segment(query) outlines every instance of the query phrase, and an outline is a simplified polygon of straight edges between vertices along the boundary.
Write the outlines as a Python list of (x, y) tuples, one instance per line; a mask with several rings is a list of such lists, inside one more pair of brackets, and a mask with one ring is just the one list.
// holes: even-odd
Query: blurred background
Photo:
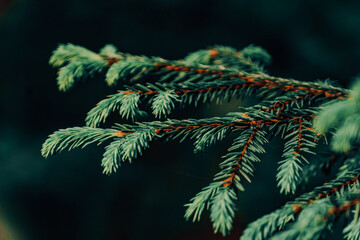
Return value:
[[(232, 141), (226, 140), (209, 149), (206, 153), (194, 155), (191, 142), (179, 143), (156, 142), (133, 164), (123, 164), (118, 172), (109, 176), (103, 175), (100, 164), (104, 146), (90, 146), (85, 149), (62, 153), (45, 160), (40, 154), (41, 146), (49, 134), (60, 128), (83, 126), (87, 111), (108, 94), (116, 92), (116, 88), (107, 88), (102, 75), (78, 84), (67, 93), (59, 93), (56, 84), (56, 70), (48, 66), (48, 59), (59, 43), (71, 43), (81, 45), (95, 51), (109, 43), (116, 45), (120, 51), (138, 54), (161, 56), (170, 59), (180, 59), (189, 52), (216, 44), (229, 45), (239, 49), (251, 44), (262, 46), (273, 56), (273, 63), (267, 70), (272, 75), (293, 78), (306, 81), (328, 78), (338, 80), (341, 85), (348, 86), (351, 79), (359, 73), (360, 41), (360, 1), (320, 1), (254, 0), (250, 1), (234, 0), (109, 0), (105, 1), (91, 0), (0, 0), (0, 239), (22, 240), (47, 239), (224, 239), (219, 235), (214, 235), (207, 212), (199, 223), (186, 222), (183, 216), (185, 210), (184, 205), (203, 187), (207, 185), (218, 170), (218, 163)], [(268, 153), (264, 155), (251, 184), (246, 185), (246, 191), (240, 195), (237, 215), (232, 233), (227, 239), (237, 239), (247, 224), (282, 205), (287, 200), (277, 192), (275, 180), (277, 162), (281, 159), (282, 147), (275, 142), (267, 147)], [(172, 118), (223, 116), (230, 111), (235, 111), (240, 104), (250, 104), (254, 100), (244, 101), (237, 100), (223, 106), (209, 106), (190, 107), (172, 114)], [(120, 121), (114, 116), (111, 121)]]

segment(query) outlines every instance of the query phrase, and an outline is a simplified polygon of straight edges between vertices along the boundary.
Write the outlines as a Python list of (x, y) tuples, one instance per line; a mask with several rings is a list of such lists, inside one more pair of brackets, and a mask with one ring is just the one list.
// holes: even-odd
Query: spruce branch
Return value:
[[(355, 206), (359, 204), (360, 199), (360, 195), (359, 186), (355, 184), (354, 188), (347, 191), (342, 191), (338, 192), (332, 201), (328, 198), (322, 199), (317, 201), (313, 203), (304, 210), (300, 214), (295, 222), (291, 224), (286, 230), (276, 234), (270, 239), (302, 239), (311, 240), (322, 239), (326, 237), (332, 229), (336, 219), (342, 214)], [(345, 233), (352, 230), (348, 228)]]
[(175, 102), (179, 102), (180, 101), (179, 96), (175, 94), (171, 90), (169, 91), (162, 91), (157, 95), (153, 98), (152, 106), (153, 112), (152, 112), (157, 118), (161, 118), (163, 116), (168, 116), (170, 113), (175, 107)]
[[(232, 147), (228, 149), (229, 153), (223, 157), (227, 159), (219, 165), (225, 170), (216, 175), (215, 180), (221, 180), (224, 187), (234, 187), (238, 190), (245, 191), (240, 181), (238, 174), (240, 174), (249, 182), (251, 182), (248, 175), (252, 175), (254, 170), (252, 163), (261, 161), (254, 155), (249, 154), (248, 151), (256, 153), (264, 153), (265, 151), (262, 146), (265, 143), (267, 143), (264, 132), (260, 130), (258, 126), (257, 126), (252, 129), (243, 132), (243, 134), (239, 138), (235, 139)], [(243, 149), (239, 152), (231, 152), (234, 150), (240, 149), (238, 148)]]
[(345, 175), (337, 178), (328, 182), (322, 186), (317, 187), (311, 192), (303, 194), (294, 200), (287, 203), (281, 208), (269, 214), (265, 215), (247, 226), (242, 235), (241, 240), (262, 240), (267, 239), (274, 235), (277, 232), (282, 230), (290, 222), (297, 221), (296, 216), (302, 211), (315, 202), (324, 199), (332, 197), (345, 188), (350, 189), (359, 186), (360, 169), (349, 172)]
[[(117, 54), (120, 56), (117, 62), (110, 65), (112, 68), (109, 82), (114, 84), (119, 78), (130, 81), (132, 79), (138, 81), (152, 76), (157, 78), (159, 82), (207, 82), (221, 79), (228, 80), (241, 80), (245, 83), (249, 83), (250, 87), (278, 88), (283, 91), (305, 91), (309, 93), (322, 94), (329, 98), (338, 98), (342, 99), (348, 95), (347, 89), (338, 88), (326, 83), (310, 83), (289, 79), (273, 77), (263, 73), (255, 74), (247, 73), (237, 69), (229, 69), (219, 68), (215, 66), (199, 65), (190, 65), (183, 61), (171, 61), (156, 57), (149, 58), (142, 56), (134, 56), (127, 54)], [(87, 54), (81, 54), (82, 52), (72, 45), (61, 45), (57, 51), (55, 51), (51, 61), (53, 63), (57, 61), (62, 62), (77, 60), (89, 60), (90, 62), (95, 59), (96, 54), (91, 52), (91, 57), (86, 58)], [(74, 51), (71, 57), (62, 59), (62, 55), (57, 52), (63, 52), (68, 46), (72, 46), (68, 52)], [(108, 64), (107, 59), (111, 59), (111, 62), (114, 62), (112, 55), (106, 59), (100, 55), (95, 60), (103, 60)], [(80, 52), (80, 57), (77, 58), (75, 52)], [(176, 73), (181, 73), (180, 75)]]
[(88, 75), (92, 75), (97, 72), (101, 72), (105, 65), (103, 61), (101, 60), (93, 60), (89, 61), (87, 60), (76, 60), (61, 68), (58, 72), (57, 83), (60, 91), (66, 91), (70, 88), (72, 87), (76, 80), (80, 79)]
[[(266, 74), (250, 74), (241, 71), (230, 69), (226, 69), (222, 70), (218, 68), (209, 66), (201, 67), (194, 67), (175, 64), (154, 62), (153, 71), (148, 71), (144, 72), (142, 77), (149, 77), (153, 75), (161, 79), (159, 82), (170, 82), (174, 83), (178, 82), (187, 83), (211, 83), (215, 82), (215, 84), (221, 80), (227, 82), (231, 81), (232, 82), (223, 86), (227, 88), (231, 88), (235, 86), (258, 89), (262, 89), (264, 93), (271, 90), (275, 91), (294, 92), (301, 91), (315, 95), (323, 94), (326, 98), (333, 99), (343, 99), (348, 96), (348, 91), (344, 89), (332, 86), (325, 83), (315, 83), (303, 82), (291, 79), (287, 79), (270, 76)], [(179, 73), (183, 73), (180, 78), (176, 78), (172, 81), (169, 81), (169, 73)], [(142, 69), (142, 67), (148, 68), (148, 65), (131, 67), (131, 63), (123, 66), (133, 69)], [(135, 70), (127, 70), (132, 72)], [(163, 79), (162, 76), (166, 76)]]
[[(179, 102), (182, 105), (203, 102), (203, 103), (212, 101), (216, 99), (217, 104), (234, 97), (238, 97), (250, 94), (255, 90), (242, 82), (232, 81), (229, 86), (227, 82), (217, 81), (219, 82), (209, 83), (173, 84), (159, 83), (155, 85), (151, 84), (144, 85), (142, 84), (137, 84), (134, 86), (127, 86), (125, 91), (120, 91), (116, 94), (108, 96), (108, 98), (101, 101), (87, 114), (86, 122), (88, 126), (97, 127), (100, 123), (104, 122), (111, 112), (115, 111), (120, 108), (120, 116), (133, 119), (140, 117), (147, 115), (138, 109), (138, 103), (145, 101), (152, 103), (152, 109), (160, 109), (166, 117), (175, 106), (175, 102)], [(303, 92), (304, 93), (290, 93), (287, 95), (280, 96), (271, 101), (264, 101), (262, 105), (267, 106), (261, 111), (283, 111), (292, 107), (301, 108), (305, 105), (305, 101), (320, 103), (329, 99), (323, 91), (316, 94)], [(123, 104), (131, 101), (136, 100), (134, 104), (130, 105)], [(132, 114), (124, 114), (124, 111), (130, 112)], [(159, 117), (155, 110), (154, 114)], [(164, 95), (169, 96), (164, 99)], [(130, 100), (126, 101), (128, 97)]]
[(352, 211), (354, 212), (354, 216), (352, 221), (345, 227), (343, 231), (345, 239), (350, 240), (355, 240), (360, 238), (360, 222), (358, 218), (359, 218), (359, 207), (360, 205), (357, 201), (356, 206), (356, 210)]
[(343, 157), (342, 161), (342, 164), (337, 173), (337, 176), (342, 176), (346, 174), (348, 172), (360, 167), (360, 165), (358, 153), (358, 149), (354, 150), (352, 150), (351, 153), (349, 153), (341, 156)]
[[(183, 60), (171, 61), (156, 57), (149, 58), (144, 56), (137, 56), (125, 53), (118, 52), (116, 48), (112, 45), (107, 45), (101, 50), (99, 54), (82, 47), (71, 44), (61, 44), (53, 53), (49, 63), (55, 67), (60, 67), (58, 74), (58, 83), (60, 91), (65, 91), (72, 87), (75, 81), (80, 78), (90, 75), (96, 72), (100, 72), (108, 68), (106, 75), (106, 82), (110, 85), (115, 85), (120, 78), (129, 79), (136, 81), (144, 76), (148, 75), (152, 71), (157, 71), (159, 64), (167, 63), (168, 67), (175, 63), (179, 63), (201, 65), (207, 67), (203, 64), (212, 65), (211, 59), (225, 59), (221, 56), (225, 55), (227, 60), (229, 56), (234, 55), (233, 51), (237, 52), (230, 63), (237, 67), (247, 72), (259, 72), (260, 67), (256, 64), (251, 62), (251, 58), (258, 59), (259, 54), (263, 56), (269, 57), (268, 53), (264, 50), (258, 47), (250, 46), (244, 49), (245, 53), (243, 57), (236, 51), (228, 47), (216, 46), (215, 49), (200, 50), (190, 55)], [(168, 76), (164, 76), (164, 79), (170, 77), (175, 74), (171, 74)], [(228, 63), (223, 66), (233, 66)], [(209, 60), (204, 62), (205, 58)]]
[(71, 128), (63, 129), (57, 131), (50, 135), (48, 139), (44, 143), (41, 151), (42, 155), (46, 158), (50, 155), (57, 153), (55, 152), (60, 152), (67, 148), (70, 150), (77, 147), (84, 147), (90, 144), (97, 142), (100, 144), (105, 141), (116, 136), (118, 130), (112, 129), (104, 129), (85, 127), (75, 127)]
[(105, 151), (103, 155), (103, 159), (102, 160), (101, 165), (103, 168), (103, 173), (107, 174), (111, 174), (112, 172), (116, 172), (117, 168), (120, 166), (118, 159), (121, 159), (121, 154), (122, 146), (124, 142), (122, 138), (115, 140), (105, 147)]
[(191, 218), (193, 222), (198, 221), (200, 221), (201, 215), (204, 209), (209, 209), (210, 205), (210, 199), (212, 199), (219, 189), (223, 183), (219, 182), (213, 182), (208, 186), (202, 189), (202, 191), (198, 193), (195, 197), (190, 200), (190, 203), (184, 205), (187, 207), (187, 208), (184, 216), (187, 221)]
[(241, 182), (240, 176), (243, 176), (248, 182), (250, 180), (248, 175), (252, 175), (253, 171), (253, 163), (260, 161), (253, 153), (263, 153), (264, 149), (260, 146), (267, 141), (264, 137), (264, 133), (259, 130), (257, 126), (243, 131), (239, 137), (235, 139), (232, 147), (228, 149), (229, 153), (224, 156), (225, 160), (220, 165), (221, 171), (215, 175), (213, 183), (206, 187), (192, 199), (190, 203), (185, 205), (187, 208), (185, 215), (187, 220), (193, 216), (192, 221), (199, 220), (204, 207), (210, 208), (210, 216), (213, 223), (214, 232), (217, 233), (219, 230), (223, 236), (227, 235), (232, 228), (232, 224), (235, 214), (236, 206), (234, 201), (237, 199), (236, 193), (245, 190)]
[(205, 50), (199, 50), (190, 54), (183, 60), (189, 64), (196, 64), (211, 65), (222, 66), (226, 68), (234, 68), (241, 69), (246, 72), (251, 73), (259, 73), (263, 72), (262, 65), (269, 65), (271, 61), (271, 56), (267, 52), (267, 51), (259, 47), (251, 45), (239, 51), (231, 47), (217, 45)]
[(284, 138), (291, 139), (286, 142), (283, 156), (285, 159), (279, 162), (280, 166), (279, 166), (277, 175), (278, 185), (280, 188), (280, 192), (284, 192), (285, 194), (290, 193), (294, 194), (298, 183), (301, 179), (300, 178), (300, 174), (302, 170), (304, 163), (309, 163), (306, 159), (303, 154), (303, 152), (314, 154), (316, 154), (308, 149), (316, 146), (315, 142), (315, 138), (314, 129), (310, 128), (311, 122), (300, 117), (293, 120), (297, 123), (290, 125), (287, 129), (290, 133)]
[(236, 193), (235, 193), (234, 189), (227, 188), (221, 187), (212, 199), (211, 208), (211, 212), (210, 217), (213, 223), (214, 233), (221, 232), (224, 237), (229, 233), (232, 228), (232, 224), (235, 213), (236, 208), (235, 207), (235, 202), (237, 199)]
[(324, 106), (322, 108), (318, 118), (314, 122), (314, 127), (319, 133), (323, 133), (329, 131), (330, 129), (337, 128), (333, 138), (331, 145), (332, 150), (339, 153), (345, 153), (349, 151), (360, 139), (360, 127), (359, 123), (360, 117), (360, 77), (357, 77), (353, 86), (349, 97), (346, 101), (339, 101), (331, 102)]
[(312, 204), (301, 213), (297, 219), (297, 221), (291, 225), (290, 225), (289, 229), (276, 234), (270, 239), (277, 239), (281, 240), (292, 239), (315, 240), (325, 237), (326, 231), (331, 229), (332, 221), (324, 221), (324, 216), (326, 216), (328, 209), (332, 206), (329, 199), (323, 199)]
[[(202, 133), (195, 138), (196, 140), (194, 143), (194, 152), (196, 153), (202, 151), (203, 151), (208, 147), (215, 144), (216, 142), (221, 140), (228, 136), (232, 131), (233, 127), (234, 126), (228, 125), (220, 125), (208, 130), (205, 131), (207, 132)], [(205, 130), (199, 130), (202, 132)]]
[(79, 60), (101, 60), (101, 57), (97, 54), (83, 47), (71, 44), (60, 44), (56, 50), (52, 52), (54, 53), (53, 54), (48, 62), (55, 67), (59, 67), (63, 65), (68, 62), (71, 62)]
[[(96, 142), (100, 144), (106, 141), (112, 141), (106, 148), (103, 156), (102, 165), (105, 173), (110, 173), (116, 171), (121, 161), (131, 161), (141, 155), (143, 150), (148, 148), (150, 142), (154, 139), (162, 138), (175, 139), (181, 137), (182, 139), (193, 138), (202, 139), (202, 136), (209, 136), (209, 132), (223, 128), (227, 131), (220, 131), (217, 136), (220, 140), (232, 131), (250, 126), (248, 122), (243, 123), (238, 121), (233, 117), (224, 117), (222, 118), (214, 118), (195, 120), (197, 119), (177, 120), (169, 120), (162, 122), (157, 121), (144, 123), (138, 123), (134, 125), (124, 124), (118, 124), (111, 129), (106, 129), (86, 127), (79, 127), (64, 129), (57, 131), (50, 136), (43, 145), (42, 154), (45, 157), (61, 151), (67, 148), (70, 150), (77, 147), (83, 147)], [(206, 140), (203, 144), (207, 145)], [(209, 140), (214, 141), (214, 139)]]
[[(113, 45), (108, 45), (96, 53), (79, 46), (69, 44), (58, 46), (50, 60), (50, 64), (58, 68), (58, 86), (61, 91), (67, 91), (77, 81), (97, 73), (105, 72), (105, 80), (111, 87), (120, 81), (132, 83), (132, 86), (123, 86), (120, 91), (99, 102), (86, 116), (86, 127), (78, 127), (63, 129), (55, 132), (43, 143), (42, 154), (45, 158), (62, 150), (107, 142), (102, 160), (103, 172), (109, 174), (116, 171), (123, 161), (131, 162), (143, 153), (152, 141), (159, 139), (182, 141), (188, 139), (194, 140), (194, 152), (201, 151), (232, 134), (238, 134), (219, 165), (220, 170), (214, 177), (212, 182), (201, 190), (186, 206), (185, 219), (199, 220), (204, 209), (209, 210), (214, 232), (221, 232), (224, 236), (231, 231), (236, 210), (238, 195), (244, 190), (243, 179), (250, 182), (255, 170), (255, 163), (261, 161), (257, 155), (264, 152), (263, 146), (274, 136), (281, 136), (285, 141), (283, 160), (279, 162), (277, 177), (278, 185), (283, 193), (294, 193), (298, 184), (303, 180), (310, 181), (311, 175), (316, 175), (320, 169), (340, 165), (335, 179), (304, 194), (275, 211), (250, 224), (244, 232), (241, 239), (319, 239), (330, 232), (338, 217), (355, 208), (354, 214), (345, 216), (349, 223), (344, 230), (344, 236), (348, 239), (358, 239), (360, 235), (358, 228), (360, 167), (358, 153), (360, 138), (360, 79), (350, 90), (339, 87), (329, 81), (319, 82), (308, 82), (276, 77), (267, 74), (263, 68), (270, 63), (271, 57), (265, 50), (252, 45), (240, 50), (229, 47), (219, 46), (199, 50), (190, 54), (182, 60), (168, 60), (158, 57), (137, 56), (120, 52)], [(113, 128), (107, 129), (97, 128), (114, 112), (118, 112), (121, 118), (135, 120), (147, 117), (147, 112), (139, 108), (146, 103), (150, 105), (152, 114), (158, 118), (165, 118), (178, 106), (211, 102), (221, 103), (227, 99), (253, 94), (263, 97), (261, 103), (232, 112), (223, 117), (145, 122), (137, 122), (133, 124), (116, 124)], [(334, 136), (330, 144), (338, 157), (329, 160), (317, 159), (307, 162), (306, 154), (314, 154), (319, 135), (323, 135), (326, 131), (334, 131)]]

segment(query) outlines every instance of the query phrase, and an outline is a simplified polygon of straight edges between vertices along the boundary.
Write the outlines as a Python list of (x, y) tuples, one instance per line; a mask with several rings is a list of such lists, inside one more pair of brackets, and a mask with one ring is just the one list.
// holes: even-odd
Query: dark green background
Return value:
[[(78, 84), (68, 93), (59, 93), (56, 84), (56, 70), (48, 66), (48, 58), (59, 43), (75, 43), (96, 51), (108, 43), (116, 45), (120, 51), (136, 54), (156, 55), (171, 59), (181, 58), (189, 52), (215, 44), (221, 44), (241, 48), (253, 43), (267, 49), (273, 57), (273, 63), (269, 69), (269, 74), (309, 81), (329, 78), (338, 80), (344, 87), (359, 71), (360, 43), (360, 1), (323, 1), (255, 0), (249, 1), (233, 0), (147, 0), (109, 1), (83, 0), (0, 0), (0, 239), (222, 239), (219, 235), (214, 236), (207, 212), (200, 223), (191, 223), (184, 220), (184, 205), (203, 187), (207, 185), (218, 170), (217, 164), (231, 142), (225, 141), (210, 149), (207, 153), (193, 155), (191, 142), (181, 143), (154, 143), (146, 153), (131, 165), (125, 163), (118, 172), (110, 176), (103, 175), (100, 163), (104, 146), (90, 146), (85, 149), (62, 153), (44, 160), (40, 154), (41, 145), (48, 135), (57, 129), (83, 125), (87, 111), (103, 98), (117, 89), (105, 86), (102, 75)], [(247, 190), (239, 196), (239, 210), (230, 239), (237, 239), (246, 224), (280, 206), (285, 201), (278, 193), (275, 182), (276, 162), (281, 159), (282, 148), (277, 141), (267, 147), (269, 153), (262, 157), (263, 163), (259, 164), (253, 183), (246, 186)], [(223, 116), (229, 111), (235, 111), (241, 101), (235, 101), (222, 107), (214, 105), (179, 110), (173, 114), (172, 118)], [(115, 115), (111, 121), (118, 121)]]

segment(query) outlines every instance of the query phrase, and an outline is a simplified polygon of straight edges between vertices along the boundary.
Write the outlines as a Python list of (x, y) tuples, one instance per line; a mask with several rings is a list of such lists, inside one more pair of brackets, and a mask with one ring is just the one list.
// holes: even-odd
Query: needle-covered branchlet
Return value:
[[(237, 210), (238, 198), (256, 175), (255, 171), (260, 162), (260, 155), (265, 153), (265, 146), (275, 135), (285, 140), (282, 159), (277, 162), (276, 180), (281, 193), (294, 194), (299, 192), (298, 186), (311, 180), (313, 175), (319, 175), (322, 168), (335, 175), (334, 179), (287, 203), (281, 208), (260, 218), (247, 226), (242, 235), (241, 240), (284, 239), (321, 239), (332, 230), (338, 219), (344, 215), (349, 224), (344, 228), (344, 236), (349, 240), (360, 239), (359, 208), (359, 195), (360, 160), (358, 153), (360, 130), (360, 82), (350, 90), (340, 87), (329, 81), (306, 82), (292, 79), (271, 76), (264, 69), (271, 61), (270, 55), (263, 49), (252, 45), (239, 50), (230, 47), (216, 46), (196, 51), (179, 60), (167, 60), (160, 57), (138, 56), (118, 51), (114, 46), (108, 45), (96, 53), (79, 46), (68, 44), (58, 46), (50, 60), (50, 64), (59, 69), (57, 81), (60, 91), (67, 91), (79, 80), (97, 73), (105, 73), (105, 82), (119, 90), (99, 102), (88, 112), (84, 127), (75, 127), (59, 130), (50, 135), (43, 145), (42, 154), (45, 158), (62, 150), (86, 146), (92, 143), (105, 144), (105, 149), (101, 163), (104, 174), (114, 173), (124, 161), (131, 162), (141, 155), (150, 146), (150, 142), (158, 140), (194, 140), (194, 153), (199, 152), (231, 135), (235, 138), (218, 165), (220, 169), (209, 185), (205, 187), (186, 204), (185, 219), (200, 220), (203, 210), (209, 210), (214, 232), (225, 236), (231, 231)], [(248, 95), (259, 96), (261, 100), (253, 106), (236, 109), (225, 116), (200, 119), (168, 119), (172, 112), (191, 104), (198, 106), (202, 103), (214, 102), (219, 103)], [(317, 155), (317, 145), (325, 132), (330, 130), (336, 133), (330, 149), (336, 150), (336, 158), (322, 158)], [(99, 127), (115, 112), (119, 115), (119, 122), (130, 119), (133, 124), (117, 123), (111, 128)], [(150, 113), (160, 121), (148, 120)]]

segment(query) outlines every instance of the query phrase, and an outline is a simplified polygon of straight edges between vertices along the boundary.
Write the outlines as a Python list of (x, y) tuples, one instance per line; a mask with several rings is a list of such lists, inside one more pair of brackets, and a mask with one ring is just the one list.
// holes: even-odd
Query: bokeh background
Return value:
[[(207, 185), (218, 170), (217, 164), (231, 142), (226, 140), (204, 153), (193, 155), (192, 142), (178, 143), (154, 143), (145, 154), (132, 164), (124, 164), (118, 172), (109, 176), (103, 175), (100, 163), (104, 147), (90, 146), (84, 149), (67, 152), (45, 159), (40, 156), (41, 145), (48, 135), (57, 129), (83, 125), (87, 111), (107, 95), (115, 92), (117, 88), (108, 88), (100, 75), (78, 84), (66, 94), (58, 92), (56, 84), (56, 70), (48, 66), (48, 58), (59, 43), (75, 43), (96, 51), (108, 43), (116, 45), (120, 51), (136, 54), (155, 55), (171, 59), (180, 59), (189, 52), (216, 44), (228, 45), (239, 48), (254, 44), (264, 47), (273, 57), (273, 64), (268, 68), (269, 74), (309, 81), (328, 78), (338, 80), (341, 85), (348, 86), (350, 79), (359, 73), (360, 43), (360, 1), (322, 1), (254, 0), (250, 1), (234, 0), (104, 0), (0, 0), (0, 239), (26, 240), (43, 239), (224, 239), (219, 235), (213, 235), (208, 213), (197, 223), (186, 222), (183, 217), (185, 204), (203, 187)], [(247, 190), (239, 197), (239, 211), (234, 223), (234, 229), (229, 239), (238, 239), (246, 224), (279, 207), (287, 200), (278, 193), (275, 182), (275, 173), (277, 162), (281, 157), (282, 148), (275, 142), (267, 147), (268, 153), (263, 156), (252, 183), (245, 186)], [(230, 111), (235, 111), (240, 104), (251, 104), (253, 100), (247, 101), (237, 100), (223, 106), (216, 105), (193, 107), (173, 113), (172, 118), (223, 116)], [(114, 116), (111, 121), (120, 121)]]

